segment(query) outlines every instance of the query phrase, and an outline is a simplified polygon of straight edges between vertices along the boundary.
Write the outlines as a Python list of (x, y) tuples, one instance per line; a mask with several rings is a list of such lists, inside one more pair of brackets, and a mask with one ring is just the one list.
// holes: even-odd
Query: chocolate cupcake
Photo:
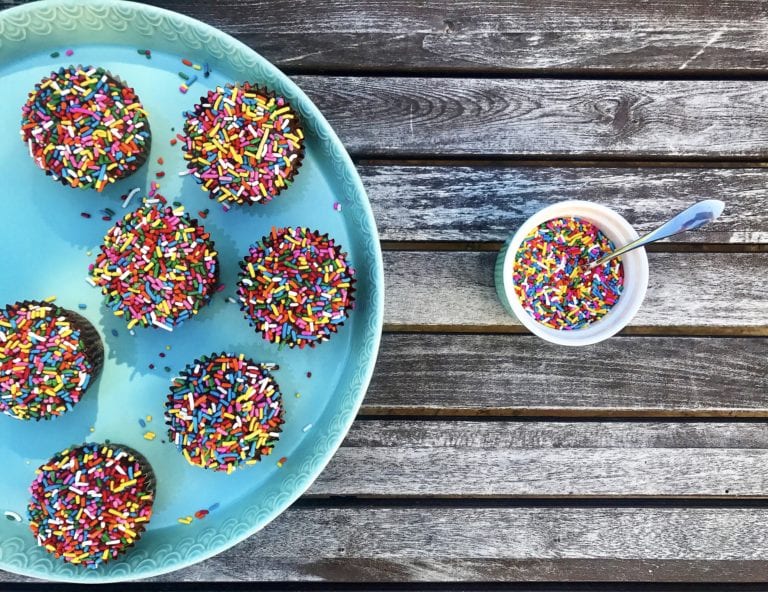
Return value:
[(90, 188), (101, 191), (109, 185), (136, 172), (146, 160), (150, 151), (151, 135), (147, 115), (135, 91), (102, 68), (91, 66), (72, 66), (55, 71), (35, 86), (22, 110), (21, 136), (36, 164), (55, 180), (74, 188)]
[(61, 451), (36, 470), (36, 476), (30, 488), (31, 500), (28, 506), (29, 525), (38, 543), (57, 558), (94, 570), (104, 563), (116, 558), (140, 539), (151, 517), (155, 495), (155, 477), (147, 460), (137, 452), (120, 444), (91, 443)]
[(217, 201), (238, 204), (266, 203), (291, 184), (302, 161), (304, 153), (304, 136), (298, 115), (285, 98), (269, 90), (246, 83), (239, 85), (228, 85), (209, 92), (193, 110), (186, 114), (184, 150), (184, 157), (188, 162), (188, 168), (199, 184)]
[(106, 304), (117, 316), (123, 316), (129, 330), (138, 325), (144, 327), (152, 326), (171, 331), (192, 316), (208, 303), (218, 283), (218, 262), (214, 244), (205, 228), (179, 208), (161, 207), (154, 205), (144, 205), (127, 215), (107, 232), (101, 250), (90, 270), (91, 282), (102, 289)]
[(190, 464), (213, 470), (230, 473), (242, 465), (252, 465), (271, 452), (279, 437), (283, 422), (284, 410), (281, 393), (267, 365), (257, 364), (241, 355), (222, 353), (202, 357), (186, 367), (172, 383), (166, 404), (166, 420), (170, 441), (176, 445)]
[(259, 243), (250, 247), (248, 254), (240, 264), (241, 269), (237, 290), (241, 307), (250, 323), (270, 342), (302, 348), (326, 341), (343, 324), (354, 304), (354, 269), (349, 266), (346, 253), (326, 234), (300, 227), (275, 229)]
[(24, 301), (0, 308), (0, 411), (15, 418), (26, 420), (50, 419), (69, 411), (81, 400), (89, 386), (101, 370), (104, 357), (103, 346), (97, 331), (89, 321), (78, 314), (46, 302)]

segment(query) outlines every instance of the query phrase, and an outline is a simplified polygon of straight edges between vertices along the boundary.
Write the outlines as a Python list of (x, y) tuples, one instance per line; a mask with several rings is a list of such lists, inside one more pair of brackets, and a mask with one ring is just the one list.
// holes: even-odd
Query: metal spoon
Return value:
[(655, 230), (622, 247), (607, 254), (589, 265), (590, 270), (612, 259), (636, 248), (680, 233), (696, 229), (716, 219), (723, 211), (725, 205), (722, 201), (714, 199), (707, 199), (699, 202), (686, 209)]

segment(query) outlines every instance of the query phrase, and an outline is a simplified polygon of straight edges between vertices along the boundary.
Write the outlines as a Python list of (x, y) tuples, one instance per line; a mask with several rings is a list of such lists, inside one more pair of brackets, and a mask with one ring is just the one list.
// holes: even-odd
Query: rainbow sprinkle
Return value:
[(293, 228), (272, 229), (269, 236), (263, 238), (261, 243), (251, 246), (248, 254), (240, 264), (241, 269), (237, 291), (241, 306), (250, 322), (268, 341), (302, 347), (328, 340), (345, 320), (354, 303), (354, 270), (348, 265), (347, 256), (327, 235), (301, 227)]
[(279, 436), (284, 413), (281, 394), (267, 366), (257, 364), (240, 355), (222, 353), (203, 357), (186, 367), (172, 383), (166, 406), (166, 422), (169, 426), (169, 438), (184, 455), (190, 464), (218, 471), (232, 472), (242, 464), (253, 465), (264, 455), (270, 454)]
[(623, 269), (620, 257), (590, 269), (588, 265), (614, 249), (613, 243), (593, 223), (577, 218), (565, 217), (550, 220), (533, 229), (524, 239), (515, 256), (513, 267), (513, 280), (516, 293), (524, 309), (537, 321), (548, 327), (563, 330), (571, 330), (583, 328), (605, 316), (620, 297), (624, 279)]
[(124, 446), (93, 443), (62, 451), (40, 467), (30, 489), (32, 496), (28, 509), (31, 530), (40, 546), (64, 561), (94, 569), (103, 563), (115, 558), (140, 538), (151, 516), (154, 497), (154, 478), (147, 462), (137, 453)]
[(239, 86), (231, 85), (208, 92), (192, 112), (186, 113), (185, 136), (181, 138), (187, 167), (203, 189), (209, 191), (212, 199), (240, 204), (266, 203), (288, 186), (297, 172), (303, 157), (303, 134), (298, 116), (285, 99), (271, 91), (253, 86), (246, 82)]
[(6, 519), (10, 521), (19, 522), (23, 521), (22, 520), (22, 516), (16, 512), (9, 510), (3, 512), (3, 514)]
[(150, 131), (146, 113), (134, 90), (123, 85), (101, 68), (80, 66), (60, 69), (41, 81), (30, 94), (27, 103), (23, 105), (21, 135), (37, 165), (55, 180), (74, 188), (92, 188), (100, 192), (108, 185), (135, 172), (145, 161), (150, 145)]
[(125, 318), (129, 330), (137, 325), (158, 327), (170, 331), (198, 312), (209, 300), (217, 284), (218, 264), (214, 243), (203, 227), (183, 212), (183, 208), (161, 208), (155, 205), (145, 205), (126, 216), (107, 232), (101, 251), (89, 271), (94, 285), (101, 287), (108, 307), (117, 315)]
[[(92, 345), (91, 341), (97, 340), (96, 331), (84, 318), (56, 306), (37, 302), (21, 302), (0, 309), (0, 411), (18, 419), (50, 419), (72, 409), (82, 398), (95, 374), (100, 370), (103, 360), (103, 351), (100, 345)], [(88, 333), (87, 340), (84, 331)]]

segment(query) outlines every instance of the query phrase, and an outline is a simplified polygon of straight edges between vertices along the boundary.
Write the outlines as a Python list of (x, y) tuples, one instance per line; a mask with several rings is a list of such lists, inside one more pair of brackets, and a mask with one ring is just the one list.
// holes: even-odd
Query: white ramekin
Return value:
[(636, 314), (646, 295), (649, 273), (647, 256), (644, 248), (638, 248), (623, 255), (624, 285), (619, 300), (604, 317), (584, 328), (572, 330), (559, 330), (548, 327), (538, 322), (525, 311), (514, 290), (513, 279), (513, 265), (515, 256), (523, 240), (534, 228), (551, 219), (563, 217), (578, 217), (595, 224), (618, 248), (638, 238), (638, 234), (621, 215), (602, 205), (580, 200), (570, 200), (557, 203), (540, 210), (527, 219), (514, 235), (506, 241), (497, 258), (495, 269), (495, 282), (498, 295), (504, 307), (534, 334), (545, 340), (559, 345), (582, 346), (597, 343), (612, 336), (626, 326)]

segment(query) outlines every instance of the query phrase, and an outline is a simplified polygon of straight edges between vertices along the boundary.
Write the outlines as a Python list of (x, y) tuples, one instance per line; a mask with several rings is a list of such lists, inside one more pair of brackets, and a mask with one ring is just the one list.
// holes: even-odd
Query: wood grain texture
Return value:
[(546, 498), (632, 497), (755, 498), (768, 499), (768, 482), (760, 467), (768, 463), (768, 427), (763, 423), (695, 423), (563, 422), (393, 421), (358, 421), (342, 446), (308, 493), (315, 496), (458, 497), (523, 497)]
[[(742, 327), (762, 331), (768, 318), (768, 300), (765, 296), (765, 274), (768, 267), (768, 253), (649, 253), (650, 277), (647, 297), (630, 326), (658, 328), (680, 326), (705, 327), (713, 329)], [(390, 251), (384, 253), (385, 285), (385, 323), (389, 328), (408, 327), (449, 327), (502, 328), (519, 326), (518, 321), (505, 312), (497, 297), (494, 285), (493, 268), (497, 254), (493, 252), (434, 252)]]
[[(652, 581), (683, 582), (711, 581), (728, 582), (763, 582), (768, 564), (768, 510), (761, 507), (457, 507), (431, 506), (425, 503), (412, 507), (291, 508), (256, 535), (217, 556), (186, 569), (152, 579), (165, 582), (298, 581), (367, 582), (512, 581)], [(19, 576), (3, 574), (5, 582), (30, 581)]]
[(452, 155), (607, 158), (736, 158), (765, 159), (768, 149), (768, 81), (638, 81), (622, 80), (494, 79), (296, 76), (295, 80), (316, 103), (352, 154), (373, 156), (390, 155), (448, 156)]
[(763, 581), (768, 564), (768, 510), (761, 508), (671, 508), (615, 507), (449, 508), (421, 504), (413, 508), (390, 507), (358, 508), (293, 508), (252, 538), (210, 560), (168, 576), (163, 579), (206, 580), (448, 581), (523, 581), (527, 580), (620, 581)]
[(398, 333), (384, 335), (376, 369), (361, 411), (366, 415), (389, 414), (523, 415), (542, 416), (602, 415), (647, 416), (768, 416), (768, 340), (761, 338), (735, 338), (623, 337), (581, 348), (574, 352), (546, 343), (531, 335), (455, 335)]
[(465, 71), (469, 70), (505, 73), (537, 71), (580, 72), (699, 72), (722, 71), (747, 72), (764, 70), (768, 65), (766, 4), (762, 0), (710, 2), (706, 0), (694, 0), (683, 5), (656, 0), (641, 3), (628, 0), (593, 1), (576, 3), (565, 0), (547, 0), (531, 3), (524, 0), (428, 0), (415, 3), (408, 0), (356, 0), (348, 3), (337, 0), (255, 1), (226, 0), (213, 3), (196, 0), (154, 0), (153, 4), (184, 12), (231, 33), (284, 68), (369, 70), (382, 69)]
[(681, 211), (696, 200), (715, 196), (728, 204), (724, 213), (717, 221), (695, 232), (684, 233), (671, 238), (671, 242), (720, 243), (768, 243), (768, 170), (757, 168), (739, 169), (607, 168), (563, 168), (557, 167), (364, 165), (357, 166), (372, 204), (381, 239), (392, 241), (503, 241), (531, 215), (541, 208), (566, 199), (581, 199), (601, 203), (621, 213), (640, 233), (649, 232), (674, 212)]
[[(385, 583), (361, 582), (333, 582), (323, 581), (301, 582), (248, 582), (242, 581), (228, 582), (224, 585), (220, 582), (194, 582), (174, 583), (165, 581), (153, 582), (145, 581), (134, 587), (144, 592), (642, 592), (722, 592), (724, 586), (716, 584), (695, 584), (695, 590), (690, 584), (672, 583), (639, 584), (635, 582), (620, 583), (610, 582), (551, 582), (547, 583), (465, 582), (389, 582)], [(28, 583), (3, 583), (0, 578), (0, 592), (48, 592), (51, 585), (44, 582)], [(728, 589), (732, 592), (764, 592), (764, 588), (757, 584), (740, 584)], [(99, 592), (123, 592), (132, 588), (123, 584), (99, 584)], [(56, 592), (79, 592), (80, 588), (75, 584), (57, 584)]]
[[(351, 449), (380, 449), (394, 456), (412, 450), (453, 451), (455, 455), (473, 450), (500, 450), (505, 449), (546, 451), (591, 449), (596, 450), (697, 450), (703, 453), (738, 449), (759, 451), (768, 450), (768, 425), (763, 421), (575, 421), (507, 420), (499, 421), (465, 420), (451, 421), (435, 419), (427, 420), (358, 419), (351, 427), (342, 445), (345, 452)], [(402, 471), (412, 470), (403, 465)]]

